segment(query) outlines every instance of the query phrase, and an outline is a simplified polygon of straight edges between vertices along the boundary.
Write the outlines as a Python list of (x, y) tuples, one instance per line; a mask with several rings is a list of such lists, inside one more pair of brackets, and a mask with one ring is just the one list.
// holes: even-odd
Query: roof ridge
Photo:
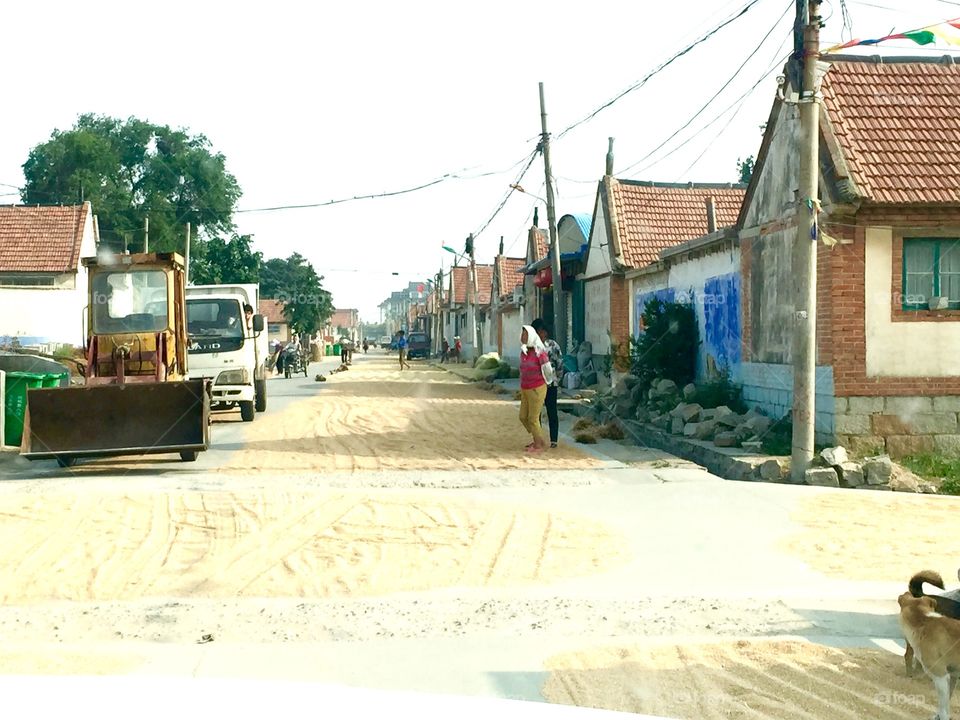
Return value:
[(722, 189), (745, 190), (747, 185), (743, 183), (702, 183), (690, 182), (686, 183), (668, 182), (647, 181), (628, 179), (622, 179), (616, 178), (616, 182), (620, 184), (665, 189)]
[(958, 65), (957, 58), (948, 54), (940, 56), (884, 56), (875, 54), (873, 55), (829, 55), (825, 57), (821, 56), (821, 61), (829, 64), (850, 63), (858, 62), (869, 64), (919, 64), (942, 65)]

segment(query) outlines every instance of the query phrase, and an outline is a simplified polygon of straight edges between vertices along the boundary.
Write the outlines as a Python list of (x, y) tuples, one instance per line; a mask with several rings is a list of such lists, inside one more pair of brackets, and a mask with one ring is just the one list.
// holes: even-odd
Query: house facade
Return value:
[(259, 312), (264, 318), (268, 333), (268, 341), (271, 345), (276, 342), (285, 343), (292, 338), (289, 322), (284, 313), (285, 304), (281, 301), (273, 299), (263, 298), (259, 300)]
[[(960, 168), (953, 160), (959, 151), (960, 70), (951, 59), (830, 56), (830, 63), (819, 63), (823, 101), (821, 108), (818, 271), (816, 425), (819, 434), (860, 452), (885, 451), (894, 456), (933, 451), (960, 453), (960, 365), (955, 361), (960, 347)], [(798, 196), (798, 119), (794, 93), (790, 87), (775, 101), (739, 222), (743, 292), (743, 383), (758, 403), (781, 413), (792, 403), (792, 254), (798, 212), (817, 212), (817, 206)]]
[(80, 258), (96, 256), (99, 243), (96, 220), (90, 202), (72, 206), (0, 206), (0, 306), (8, 310), (0, 314), (0, 342), (52, 346), (64, 344), (80, 347), (85, 346), (85, 327), (84, 312), (88, 302), (88, 276)]
[(490, 293), (491, 301), (490, 318), (487, 324), (488, 330), (488, 348), (498, 353), (502, 359), (516, 366), (520, 359), (514, 356), (514, 349), (519, 347), (519, 338), (525, 320), (523, 298), (524, 273), (525, 258), (504, 256), (502, 242), (500, 252), (494, 260)]

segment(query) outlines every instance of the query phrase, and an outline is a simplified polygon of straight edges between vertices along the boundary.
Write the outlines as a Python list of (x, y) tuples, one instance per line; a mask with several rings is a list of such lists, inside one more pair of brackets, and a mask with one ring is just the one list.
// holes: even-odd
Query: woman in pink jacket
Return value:
[(546, 446), (540, 420), (548, 383), (553, 381), (554, 374), (553, 369), (542, 341), (537, 332), (530, 326), (524, 326), (521, 333), (520, 375), (521, 395), (520, 420), (524, 427), (534, 440), (525, 448), (527, 453), (542, 453)]

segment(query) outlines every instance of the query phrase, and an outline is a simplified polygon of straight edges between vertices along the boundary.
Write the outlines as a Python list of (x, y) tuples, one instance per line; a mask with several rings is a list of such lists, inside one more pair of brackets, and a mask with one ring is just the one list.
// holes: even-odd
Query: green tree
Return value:
[(297, 252), (285, 259), (273, 258), (262, 263), (260, 273), (261, 296), (279, 300), (285, 304), (285, 314), (293, 329), (298, 332), (313, 333), (321, 329), (334, 310), (330, 293), (323, 288), (322, 283), (323, 278), (317, 274), (312, 265)]
[(21, 196), (25, 204), (70, 204), (90, 200), (98, 217), (101, 239), (109, 247), (121, 251), (128, 240), (130, 251), (142, 250), (144, 241), (144, 219), (149, 219), (150, 250), (184, 252), (184, 225), (189, 221), (196, 237), (213, 237), (233, 231), (232, 212), (241, 193), (236, 180), (226, 169), (224, 155), (214, 152), (207, 137), (133, 118), (124, 120), (84, 113), (71, 130), (54, 130), (49, 140), (34, 147), (23, 166), (26, 183)]
[(236, 235), (227, 241), (220, 238), (213, 238), (209, 240), (191, 243), (192, 249), (190, 275), (191, 282), (198, 285), (209, 284), (253, 283), (259, 282), (262, 253), (251, 250), (251, 235)]
[(742, 160), (738, 158), (737, 165), (737, 170), (740, 183), (748, 184), (751, 179), (756, 158), (752, 155)]
[(660, 378), (673, 380), (680, 387), (694, 381), (699, 338), (696, 317), (692, 304), (680, 303), (667, 303), (655, 298), (646, 303), (642, 317), (644, 331), (639, 337), (631, 339), (631, 371), (648, 387), (654, 379)]

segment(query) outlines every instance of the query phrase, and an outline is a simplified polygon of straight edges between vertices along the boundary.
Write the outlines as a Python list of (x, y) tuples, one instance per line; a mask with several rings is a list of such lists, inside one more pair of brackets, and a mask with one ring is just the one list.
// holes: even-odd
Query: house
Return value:
[(360, 328), (359, 311), (356, 309), (335, 309), (327, 323), (329, 330), (328, 335), (334, 337), (334, 342), (338, 342), (340, 338), (346, 337), (354, 341), (362, 340), (360, 337)]
[[(960, 453), (957, 411), (960, 406), (960, 169), (956, 159), (960, 153), (960, 69), (952, 58), (827, 56), (830, 62), (817, 65), (821, 79), (819, 236), (817, 266), (817, 350), (816, 427), (818, 435), (860, 452), (885, 451), (894, 456), (933, 451)], [(739, 221), (743, 302), (743, 382), (745, 398), (775, 414), (784, 414), (792, 405), (792, 247), (796, 240), (796, 212), (817, 212), (816, 204), (808, 205), (798, 192), (798, 115), (795, 90), (787, 84), (775, 99)]]
[[(578, 279), (583, 282), (584, 336), (592, 344), (595, 357), (612, 355), (611, 341), (621, 347), (640, 331), (639, 322), (649, 292), (654, 289), (664, 289), (670, 284), (665, 276), (655, 277), (661, 251), (735, 224), (745, 193), (745, 185), (698, 183), (677, 184), (618, 179), (611, 176), (613, 159), (608, 155), (608, 172), (598, 185), (585, 261)], [(717, 276), (738, 271), (737, 263), (728, 258), (727, 265), (695, 270), (695, 275), (710, 272)], [(688, 280), (675, 279), (697, 291), (703, 281), (693, 278)]]
[(271, 345), (275, 342), (285, 343), (292, 338), (289, 322), (284, 313), (285, 306), (283, 302), (274, 299), (260, 298), (258, 307), (259, 314), (263, 316), (268, 329), (268, 341)]
[[(469, 322), (470, 291), (472, 287), (469, 266), (455, 266), (450, 269), (446, 300), (443, 304), (443, 335), (452, 346), (454, 337), (460, 337), (462, 345), (464, 358), (469, 358), (473, 356), (476, 339), (470, 337)], [(483, 348), (483, 337), (489, 311), (493, 272), (493, 265), (475, 264), (477, 295), (476, 321), (481, 343), (480, 353), (490, 348)]]
[(88, 304), (88, 274), (81, 264), (81, 257), (95, 257), (99, 243), (97, 224), (90, 201), (79, 205), (65, 206), (0, 206), (0, 309), (0, 343), (17, 341), (21, 345), (47, 344), (52, 345), (67, 344), (80, 347), (85, 345), (84, 311)]
[(514, 349), (519, 346), (519, 338), (525, 319), (523, 304), (524, 273), (525, 259), (505, 256), (501, 240), (500, 250), (494, 261), (490, 292), (491, 304), (487, 329), (487, 342), (490, 350), (496, 350), (500, 357), (516, 365), (520, 360), (514, 357)]

